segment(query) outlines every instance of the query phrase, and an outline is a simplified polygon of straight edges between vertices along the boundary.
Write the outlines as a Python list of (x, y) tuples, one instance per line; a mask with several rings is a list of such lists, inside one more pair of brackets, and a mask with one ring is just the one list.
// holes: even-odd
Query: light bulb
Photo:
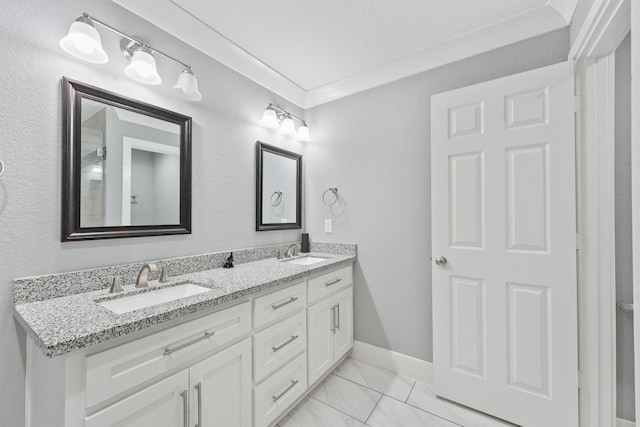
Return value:
[(276, 128), (280, 125), (279, 124), (276, 112), (272, 109), (268, 107), (264, 112), (263, 115), (261, 122), (260, 120), (260, 125), (261, 125), (268, 128)]
[(281, 125), (280, 128), (280, 132), (285, 135), (292, 136), (296, 135), (296, 133), (292, 117), (288, 117), (283, 120)]
[(296, 140), (297, 139), (301, 141), (308, 142), (310, 141), (309, 130), (305, 122), (303, 122), (298, 129), (296, 136)]
[(202, 99), (202, 96), (198, 89), (198, 83), (196, 78), (193, 72), (190, 68), (186, 68), (179, 76), (177, 81), (173, 88), (182, 90), (183, 94), (186, 99), (194, 101), (198, 101)]
[(71, 55), (77, 58), (88, 62), (101, 64), (108, 62), (108, 57), (102, 46), (100, 36), (90, 19), (82, 17), (71, 24), (68, 34), (60, 40), (60, 44), (61, 48)]
[(135, 80), (146, 84), (155, 85), (159, 85), (161, 82), (161, 78), (157, 72), (155, 59), (151, 53), (144, 49), (136, 49), (133, 54), (130, 63), (124, 70), (128, 76)]

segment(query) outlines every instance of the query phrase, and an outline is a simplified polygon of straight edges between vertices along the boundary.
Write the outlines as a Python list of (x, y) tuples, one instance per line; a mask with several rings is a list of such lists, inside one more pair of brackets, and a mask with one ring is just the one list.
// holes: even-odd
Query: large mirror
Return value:
[(126, 98), (64, 77), (63, 87), (64, 122), (63, 127), (63, 172), (62, 241), (191, 233), (191, 118), (177, 113)]
[(256, 231), (301, 228), (301, 189), (302, 155), (265, 144), (258, 141), (256, 145)]

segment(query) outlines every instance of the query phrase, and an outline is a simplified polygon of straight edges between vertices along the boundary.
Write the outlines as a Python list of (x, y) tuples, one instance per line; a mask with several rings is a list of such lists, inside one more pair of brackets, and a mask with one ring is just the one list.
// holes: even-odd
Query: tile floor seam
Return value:
[(382, 394), (381, 394), (377, 401), (372, 410), (367, 418), (364, 423), (365, 425), (369, 425), (367, 424), (371, 416), (377, 407), (379, 403), (384, 395)]
[(407, 403), (414, 389), (416, 384), (417, 384), (417, 380), (414, 379), (413, 384), (409, 393), (404, 403)]
[(337, 411), (363, 424), (365, 424), (365, 423), (356, 418), (349, 414), (325, 402), (314, 397), (315, 396), (308, 395), (307, 397), (312, 399)]
[[(366, 385), (360, 384), (360, 383), (356, 381), (342, 376), (332, 372), (330, 375), (334, 375), (341, 378), (351, 382), (362, 387), (393, 399), (400, 402), (405, 403), (402, 400), (384, 393), (384, 392), (374, 389)], [(410, 392), (407, 398), (407, 400), (410, 395)], [(415, 384), (415, 379), (414, 381), (414, 386)]]
[(450, 419), (449, 419), (437, 414), (418, 407), (414, 405), (408, 403), (404, 403), (407, 405), (411, 407), (431, 415), (436, 417), (447, 421), (462, 427), (464, 427), (464, 424), (461, 424)]

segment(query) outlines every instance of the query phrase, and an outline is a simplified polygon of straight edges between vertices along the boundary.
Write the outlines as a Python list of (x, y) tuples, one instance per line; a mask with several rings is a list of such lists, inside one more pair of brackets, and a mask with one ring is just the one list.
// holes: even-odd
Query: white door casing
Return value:
[(432, 257), (446, 257), (446, 265), (433, 267), (434, 385), (438, 395), (516, 423), (528, 426), (578, 426), (578, 410), (575, 166), (573, 62), (566, 62), (432, 96), (431, 174), (432, 178)]

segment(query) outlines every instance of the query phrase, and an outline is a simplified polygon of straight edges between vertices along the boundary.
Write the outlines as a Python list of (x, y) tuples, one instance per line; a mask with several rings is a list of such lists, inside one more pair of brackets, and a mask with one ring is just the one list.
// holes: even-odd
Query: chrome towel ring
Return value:
[(3, 161), (2, 160), (1, 158), (0, 160), (0, 177), (4, 174), (5, 170), (5, 166)]
[(337, 201), (339, 197), (338, 192), (338, 188), (334, 186), (325, 190), (322, 196), (322, 200), (325, 205), (330, 206), (334, 205)]
[(271, 196), (270, 200), (271, 206), (275, 207), (280, 205), (282, 201), (282, 196), (283, 192), (280, 190), (276, 190)]

